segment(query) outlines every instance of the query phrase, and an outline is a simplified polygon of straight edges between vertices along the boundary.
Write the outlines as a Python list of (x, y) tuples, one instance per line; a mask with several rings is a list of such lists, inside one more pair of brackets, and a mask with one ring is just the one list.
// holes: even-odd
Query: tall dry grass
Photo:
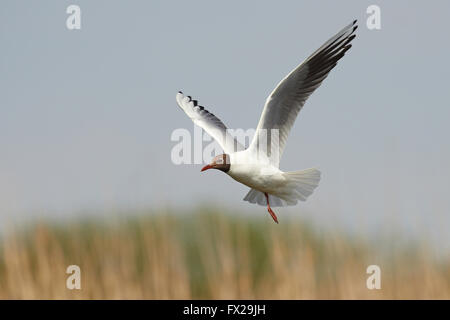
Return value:
[[(41, 223), (21, 231), (5, 234), (0, 245), (0, 299), (196, 299), (200, 298), (211, 299), (398, 299), (450, 299), (450, 275), (449, 260), (445, 258), (437, 259), (429, 254), (426, 247), (413, 245), (392, 245), (395, 237), (383, 244), (371, 242), (361, 237), (350, 237), (340, 233), (317, 233), (315, 228), (295, 220), (284, 220), (277, 226), (268, 219), (246, 219), (206, 210), (192, 215), (155, 214), (120, 220), (114, 223), (84, 222), (56, 225)], [(367, 290), (366, 285), (366, 267), (372, 264), (380, 265), (382, 271), (381, 290)], [(81, 267), (81, 290), (67, 290), (66, 285), (66, 267), (74, 264)]]

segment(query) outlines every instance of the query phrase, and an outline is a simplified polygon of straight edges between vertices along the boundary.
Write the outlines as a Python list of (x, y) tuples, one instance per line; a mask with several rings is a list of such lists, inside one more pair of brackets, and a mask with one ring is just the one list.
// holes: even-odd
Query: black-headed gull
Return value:
[(201, 127), (220, 144), (225, 153), (215, 157), (210, 164), (203, 167), (201, 171), (209, 169), (217, 169), (226, 173), (234, 179), (252, 188), (243, 200), (253, 203), (266, 206), (274, 221), (279, 222), (271, 207), (296, 205), (298, 200), (305, 201), (313, 192), (318, 185), (320, 178), (320, 171), (314, 168), (298, 171), (284, 172), (279, 169), (279, 162), (290, 130), (299, 112), (308, 98), (327, 76), (337, 63), (351, 47), (350, 43), (355, 37), (354, 32), (357, 28), (356, 20), (326, 42), (317, 50), (283, 79), (272, 92), (267, 99), (253, 139), (246, 150), (230, 133), (224, 123), (203, 107), (198, 105), (196, 100), (179, 92), (176, 97), (177, 103), (192, 120), (195, 124)]

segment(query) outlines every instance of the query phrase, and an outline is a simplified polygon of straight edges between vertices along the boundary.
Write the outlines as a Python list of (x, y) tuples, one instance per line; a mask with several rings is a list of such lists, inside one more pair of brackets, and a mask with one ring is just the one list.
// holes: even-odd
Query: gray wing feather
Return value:
[(190, 96), (185, 96), (181, 91), (176, 95), (176, 100), (179, 106), (191, 119), (194, 123), (202, 128), (213, 138), (217, 141), (224, 151), (224, 152), (229, 154), (237, 151), (244, 150), (244, 147), (228, 132), (227, 128), (222, 121), (203, 107), (198, 104), (197, 100), (193, 100)]
[[(265, 151), (267, 156), (272, 159), (271, 163), (279, 167), (279, 162), (285, 146), (288, 135), (299, 112), (302, 108), (308, 98), (320, 85), (337, 63), (351, 47), (350, 42), (355, 38), (354, 31), (357, 29), (356, 20), (347, 26), (326, 42), (302, 63), (290, 73), (280, 82), (267, 99), (251, 145), (250, 147), (259, 149), (265, 144)], [(271, 129), (278, 129), (275, 135)]]

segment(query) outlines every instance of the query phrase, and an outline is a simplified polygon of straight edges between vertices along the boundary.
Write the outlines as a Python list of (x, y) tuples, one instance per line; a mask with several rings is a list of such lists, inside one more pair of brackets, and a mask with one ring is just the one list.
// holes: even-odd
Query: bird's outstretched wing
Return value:
[(203, 107), (199, 105), (197, 101), (192, 99), (190, 96), (185, 96), (181, 91), (176, 94), (176, 100), (179, 106), (189, 117), (197, 125), (205, 130), (211, 137), (217, 141), (224, 151), (225, 153), (229, 154), (238, 151), (244, 150), (244, 148), (227, 130), (227, 128), (222, 121)]
[(354, 32), (357, 28), (356, 19), (330, 39), (283, 79), (272, 92), (267, 99), (253, 139), (250, 148), (253, 148), (253, 152), (261, 152), (259, 148), (263, 147), (266, 156), (270, 158), (273, 165), (279, 166), (279, 161), (283, 152), (289, 132), (299, 112), (308, 98), (321, 84), (331, 70), (335, 67), (337, 63), (351, 47), (350, 43), (355, 37)]

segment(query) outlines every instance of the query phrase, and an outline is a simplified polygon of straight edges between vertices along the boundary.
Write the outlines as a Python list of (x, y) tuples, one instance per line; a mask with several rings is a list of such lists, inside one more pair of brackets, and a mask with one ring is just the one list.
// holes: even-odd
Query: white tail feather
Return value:
[[(269, 194), (270, 207), (292, 206), (297, 204), (298, 200), (305, 201), (313, 192), (319, 183), (321, 174), (319, 170), (313, 168), (309, 169), (282, 173), (287, 179), (285, 187), (281, 189), (276, 195), (272, 194)], [(264, 193), (251, 188), (243, 200), (260, 205), (266, 206), (267, 202)]]
[[(250, 189), (250, 190), (244, 198), (243, 200), (251, 203), (256, 204), (263, 206), (267, 206), (267, 202), (264, 193), (254, 189)], [(273, 207), (280, 207), (285, 206), (288, 204), (284, 200), (270, 194), (269, 193), (269, 198), (270, 206)]]

